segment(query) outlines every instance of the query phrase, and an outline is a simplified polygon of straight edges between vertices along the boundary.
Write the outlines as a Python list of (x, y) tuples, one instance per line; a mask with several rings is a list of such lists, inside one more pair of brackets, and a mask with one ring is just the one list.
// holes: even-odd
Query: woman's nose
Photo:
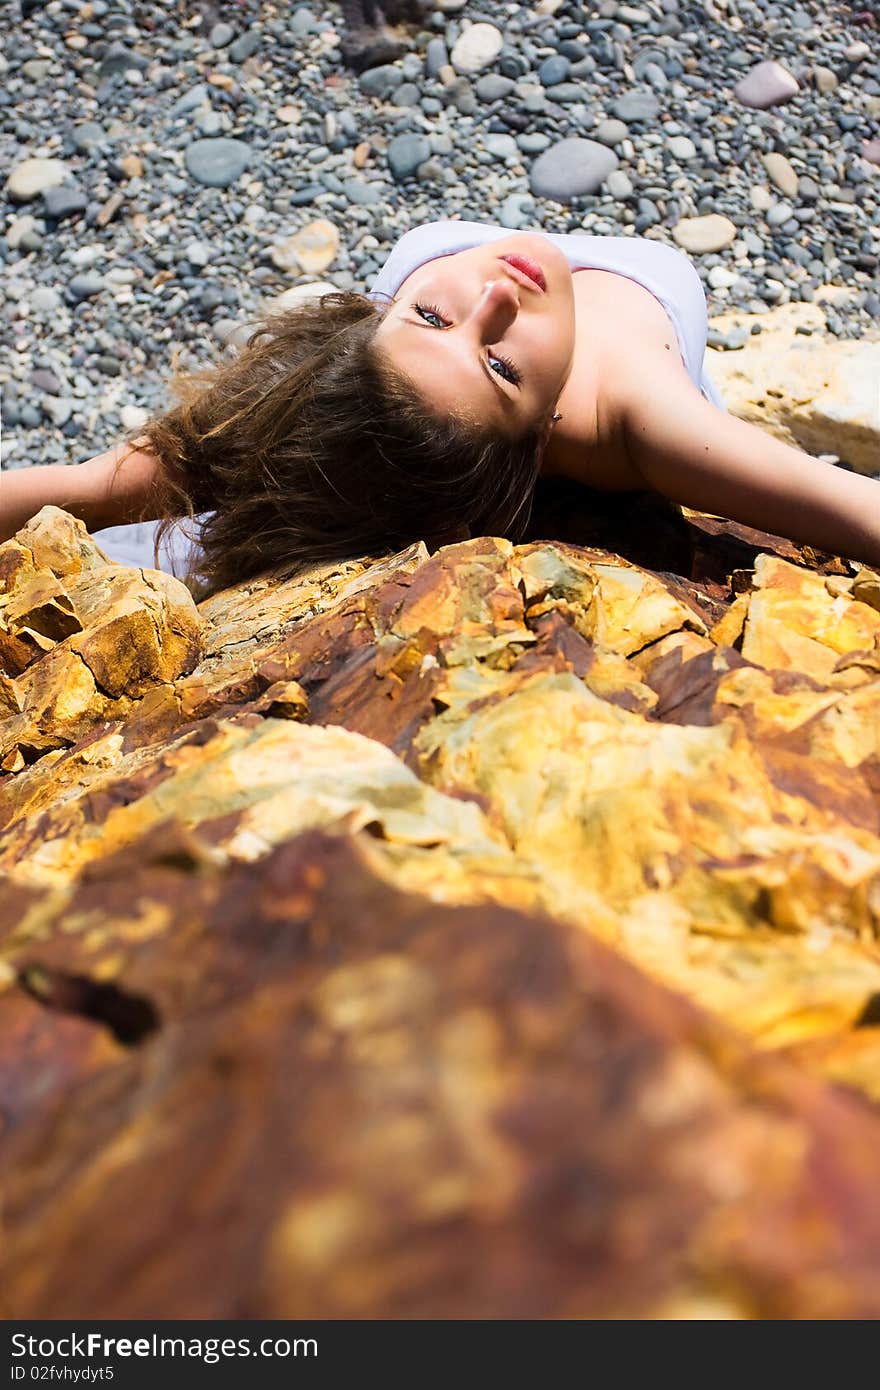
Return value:
[(519, 309), (519, 299), (516, 288), (512, 281), (506, 277), (486, 281), (472, 312), (472, 316), (478, 321), (481, 329), (490, 341), (501, 334), (515, 319)]

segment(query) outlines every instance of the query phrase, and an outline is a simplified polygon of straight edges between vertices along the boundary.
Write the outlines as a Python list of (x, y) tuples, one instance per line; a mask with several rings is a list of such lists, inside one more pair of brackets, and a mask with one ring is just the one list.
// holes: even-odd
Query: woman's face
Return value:
[[(385, 360), (411, 380), (434, 411), (495, 426), (502, 434), (515, 439), (548, 419), (570, 373), (574, 351), (575, 317), (571, 269), (562, 252), (540, 234), (518, 232), (459, 253), (438, 257), (418, 268), (402, 284), (373, 338)], [(524, 266), (509, 263), (504, 257), (523, 258)], [(525, 272), (537, 268), (538, 284)]]

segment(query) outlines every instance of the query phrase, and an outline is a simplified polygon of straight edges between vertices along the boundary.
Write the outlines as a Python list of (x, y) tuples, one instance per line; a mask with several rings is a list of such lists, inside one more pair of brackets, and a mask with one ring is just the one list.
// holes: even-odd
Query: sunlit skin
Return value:
[[(811, 457), (713, 404), (687, 370), (675, 329), (663, 302), (634, 277), (584, 266), (573, 273), (563, 253), (541, 232), (514, 232), (470, 249), (432, 259), (411, 273), (382, 313), (373, 341), (390, 364), (415, 385), (431, 413), (479, 422), (511, 440), (536, 437), (541, 472), (605, 491), (652, 490), (685, 507), (723, 517), (874, 567), (880, 567), (880, 512), (877, 481)], [(74, 468), (58, 464), (4, 473), (0, 493), (0, 541), (10, 537), (46, 504), (62, 505), (94, 529), (154, 518), (165, 470), (144, 439), (120, 445)], [(516, 254), (537, 264), (544, 289), (501, 259)]]
[[(517, 233), (426, 262), (404, 280), (376, 332), (374, 341), (389, 362), (416, 385), (430, 411), (485, 423), (511, 440), (533, 431), (539, 434), (541, 472), (609, 491), (653, 490), (684, 506), (723, 517), (873, 566), (880, 566), (880, 513), (877, 481), (811, 458), (708, 401), (686, 370), (668, 314), (656, 297), (630, 278), (597, 270), (572, 272), (564, 255), (541, 233)], [(500, 258), (517, 252), (538, 264), (546, 282), (545, 291), (520, 276)]]
[[(508, 237), (424, 263), (405, 280), (387, 310), (373, 340), (387, 361), (414, 383), (433, 411), (490, 424), (509, 438), (518, 438), (531, 429), (542, 425), (549, 436), (556, 404), (572, 369), (575, 343), (575, 309), (571, 268), (562, 252), (542, 235), (515, 232)], [(501, 257), (519, 253), (537, 262), (545, 276), (546, 290), (524, 283)]]

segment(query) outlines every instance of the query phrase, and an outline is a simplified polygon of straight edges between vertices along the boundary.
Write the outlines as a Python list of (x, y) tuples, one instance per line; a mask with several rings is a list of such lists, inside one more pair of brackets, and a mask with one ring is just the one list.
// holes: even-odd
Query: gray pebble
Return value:
[(574, 137), (563, 140), (552, 146), (537, 158), (532, 167), (529, 185), (533, 194), (565, 203), (578, 196), (595, 192), (618, 165), (617, 156), (607, 147), (595, 141)]
[(204, 139), (193, 142), (186, 147), (184, 159), (187, 170), (193, 179), (205, 186), (223, 188), (235, 183), (251, 162), (251, 147), (245, 142), (234, 138), (223, 137), (214, 139)]
[(69, 420), (76, 402), (68, 398), (60, 398), (45, 394), (41, 399), (41, 407), (46, 416), (48, 416), (56, 427), (61, 427)]
[(105, 132), (102, 126), (95, 122), (84, 122), (74, 127), (71, 138), (76, 148), (84, 153), (93, 146), (102, 142), (105, 138)]
[(449, 57), (446, 45), (442, 38), (434, 37), (429, 41), (426, 51), (426, 73), (431, 78), (436, 78), (440, 69), (449, 64)]
[(92, 298), (101, 292), (105, 287), (105, 282), (103, 276), (94, 271), (86, 271), (72, 277), (67, 286), (68, 292), (76, 302)]
[(227, 51), (231, 61), (235, 63), (241, 63), (257, 52), (261, 44), (261, 36), (258, 30), (249, 29), (230, 44)]
[(793, 209), (789, 203), (781, 202), (774, 205), (765, 215), (765, 219), (768, 225), (772, 227), (779, 227), (786, 223), (792, 216)]
[(403, 107), (411, 107), (419, 104), (421, 96), (420, 88), (415, 83), (409, 82), (405, 82), (395, 89), (393, 95), (393, 102), (396, 106)]
[(362, 180), (353, 178), (345, 181), (342, 185), (342, 190), (349, 202), (362, 206), (375, 205), (382, 202), (382, 190), (374, 184), (367, 183)]
[(494, 158), (503, 160), (510, 159), (518, 159), (519, 151), (516, 141), (513, 136), (502, 134), (493, 134), (486, 137), (485, 145), (486, 149)]
[(628, 123), (652, 120), (659, 114), (660, 104), (657, 98), (652, 92), (645, 90), (634, 90), (623, 95), (614, 102), (612, 108), (615, 117), (624, 122)]
[(229, 45), (234, 37), (235, 32), (230, 24), (222, 22), (217, 22), (210, 31), (209, 42), (214, 49), (221, 49)]
[(668, 141), (668, 149), (673, 158), (681, 162), (688, 162), (697, 157), (697, 150), (692, 140), (685, 136), (675, 136)]
[(73, 185), (61, 185), (61, 186), (45, 190), (42, 195), (44, 212), (47, 218), (57, 221), (71, 217), (84, 212), (88, 204), (87, 196), (81, 189)]
[(172, 107), (172, 115), (179, 115), (185, 114), (195, 109), (205, 102), (210, 100), (210, 89), (207, 84), (199, 83), (180, 96)]
[(379, 99), (385, 99), (392, 92), (403, 83), (403, 75), (400, 69), (390, 64), (385, 64), (368, 70), (361, 74), (359, 81), (360, 90), (367, 95)]
[(523, 194), (510, 194), (499, 207), (498, 220), (502, 226), (515, 230), (523, 229), (531, 222), (534, 214), (535, 206), (534, 200), (530, 196)]
[(568, 59), (559, 55), (555, 55), (544, 60), (539, 67), (537, 75), (540, 82), (546, 87), (551, 87), (564, 82), (568, 79), (571, 65)]
[(149, 59), (119, 42), (113, 42), (108, 47), (100, 62), (98, 70), (99, 77), (103, 79), (132, 70), (143, 72), (149, 65)]
[(614, 119), (607, 119), (600, 122), (593, 133), (595, 139), (604, 144), (611, 146), (621, 142), (628, 137), (628, 128), (623, 121)]
[(607, 176), (604, 186), (609, 194), (616, 199), (623, 199), (629, 197), (633, 192), (633, 185), (626, 172), (620, 169), (615, 169)]
[(37, 285), (30, 294), (30, 303), (32, 310), (39, 314), (46, 313), (53, 313), (60, 307), (61, 297), (58, 291), (51, 286)]
[(474, 93), (481, 102), (489, 103), (507, 98), (513, 90), (516, 85), (512, 79), (496, 73), (489, 73), (480, 77), (474, 85)]
[(522, 152), (527, 155), (539, 154), (551, 144), (550, 136), (538, 131), (533, 132), (527, 131), (516, 136), (516, 144)]
[(397, 182), (415, 173), (419, 166), (427, 161), (431, 153), (429, 143), (424, 136), (408, 133), (394, 137), (388, 146), (387, 155), (388, 164), (393, 177)]

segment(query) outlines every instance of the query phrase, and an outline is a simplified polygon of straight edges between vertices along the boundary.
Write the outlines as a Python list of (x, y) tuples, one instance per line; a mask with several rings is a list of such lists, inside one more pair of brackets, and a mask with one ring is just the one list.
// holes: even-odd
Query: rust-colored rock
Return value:
[[(111, 566), (75, 520), (50, 507), (0, 549), (0, 1152), (6, 1178), (0, 1281), (5, 1316), (601, 1316), (876, 1317), (880, 1311), (880, 1239), (874, 1195), (880, 1168), (880, 946), (880, 577), (871, 570), (641, 495), (606, 499), (543, 488), (527, 544), (488, 538), (331, 567), (289, 582), (254, 581), (200, 602), (169, 576)], [(140, 1225), (132, 1191), (151, 1209)]]
[[(880, 1216), (875, 1198), (880, 1117), (780, 1060), (756, 1054), (719, 1023), (649, 981), (582, 930), (499, 907), (447, 908), (388, 887), (364, 863), (360, 838), (311, 832), (221, 876), (187, 838), (153, 836), (86, 877), (63, 910), (47, 889), (29, 911), (41, 921), (44, 941), (6, 947), (15, 978), (0, 1077), (8, 1117), (0, 1142), (5, 1188), (0, 1308), (5, 1317), (690, 1317), (875, 1317), (880, 1311)], [(30, 1110), (14, 1088), (22, 1064), (42, 1091)], [(10, 894), (0, 919), (7, 932), (16, 907)], [(71, 916), (92, 929), (58, 930)]]
[(160, 571), (128, 570), (109, 562), (86, 532), (83, 523), (54, 507), (45, 507), (13, 540), (0, 544), (0, 659), (4, 670), (0, 695), (0, 765), (3, 771), (16, 772), (48, 750), (70, 745), (104, 719), (125, 716), (142, 697), (160, 685), (168, 685), (198, 662), (201, 645), (201, 622), (189, 591), (178, 580)]

